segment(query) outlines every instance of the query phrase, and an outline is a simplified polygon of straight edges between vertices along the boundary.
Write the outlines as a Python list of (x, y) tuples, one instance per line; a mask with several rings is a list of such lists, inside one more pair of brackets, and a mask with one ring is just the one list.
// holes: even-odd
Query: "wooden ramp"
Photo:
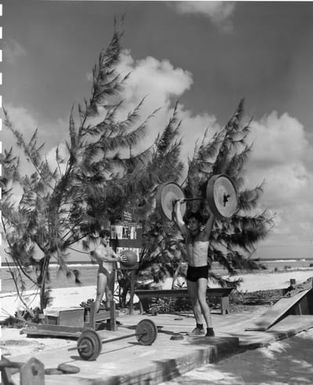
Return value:
[(245, 330), (265, 331), (278, 322), (290, 314), (310, 314), (309, 309), (310, 307), (308, 303), (307, 294), (312, 291), (312, 289), (308, 289), (297, 293), (292, 296), (287, 296), (282, 298), (278, 301), (268, 310), (257, 319), (253, 322), (255, 324)]
[(305, 331), (309, 329), (313, 328), (313, 315), (290, 315), (285, 318), (276, 324), (267, 331), (268, 333), (272, 332), (277, 333), (287, 333), (289, 337), (290, 336), (294, 335), (302, 331)]

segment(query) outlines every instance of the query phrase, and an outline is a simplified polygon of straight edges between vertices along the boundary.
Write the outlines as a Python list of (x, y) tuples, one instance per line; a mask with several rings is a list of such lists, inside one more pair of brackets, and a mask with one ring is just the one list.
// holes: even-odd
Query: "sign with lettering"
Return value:
[(132, 220), (132, 213), (128, 211), (124, 211), (123, 214), (123, 220), (128, 222), (132, 222), (133, 218)]

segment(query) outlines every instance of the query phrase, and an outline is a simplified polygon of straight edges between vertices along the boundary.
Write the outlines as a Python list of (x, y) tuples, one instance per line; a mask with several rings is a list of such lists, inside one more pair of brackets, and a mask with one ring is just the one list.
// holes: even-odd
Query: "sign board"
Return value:
[(123, 211), (123, 220), (128, 222), (132, 222), (133, 218), (132, 217), (132, 213), (128, 211)]

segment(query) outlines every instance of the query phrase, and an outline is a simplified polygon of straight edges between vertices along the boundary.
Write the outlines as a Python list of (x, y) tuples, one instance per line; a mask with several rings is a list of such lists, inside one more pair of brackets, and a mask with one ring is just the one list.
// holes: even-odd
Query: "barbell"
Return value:
[(143, 319), (136, 325), (136, 329), (135, 333), (108, 339), (102, 339), (99, 335), (94, 329), (88, 328), (84, 329), (81, 334), (77, 342), (77, 348), (71, 348), (68, 350), (77, 350), (80, 356), (83, 360), (92, 361), (96, 360), (100, 354), (102, 349), (103, 344), (112, 342), (132, 337), (136, 337), (138, 342), (143, 345), (151, 345), (155, 341), (157, 337), (158, 331), (157, 327), (153, 321), (149, 319)]
[[(212, 213), (217, 217), (222, 218), (231, 218), (237, 210), (238, 204), (238, 198), (236, 188), (231, 178), (223, 174), (212, 175), (207, 182), (205, 198)], [(184, 192), (178, 184), (174, 182), (169, 182), (159, 185), (156, 196), (156, 203), (161, 212), (167, 219), (172, 220), (172, 216), (174, 204), (179, 200), (186, 202), (190, 201), (203, 200), (204, 198), (185, 198)], [(186, 205), (181, 206), (182, 215), (184, 215), (186, 210)]]

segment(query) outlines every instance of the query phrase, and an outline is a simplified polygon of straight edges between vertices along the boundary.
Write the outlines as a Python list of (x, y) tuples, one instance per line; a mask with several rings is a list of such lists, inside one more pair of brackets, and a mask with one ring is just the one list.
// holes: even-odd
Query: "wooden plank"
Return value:
[(33, 324), (29, 323), (28, 326), (30, 329), (34, 329), (47, 330), (54, 331), (73, 332), (78, 332), (82, 330), (84, 328), (80, 327), (74, 327), (58, 325), (40, 324)]
[(81, 307), (73, 307), (71, 308), (59, 308), (47, 309), (45, 312), (46, 321), (48, 324), (57, 325), (67, 326), (84, 327), (84, 314), (85, 310)]
[(27, 330), (26, 332), (27, 336), (32, 337), (42, 337), (61, 338), (73, 338), (78, 339), (81, 333), (70, 332), (54, 331), (42, 330), (38, 329), (40, 330)]
[(24, 330), (25, 334), (28, 336), (41, 336), (58, 337), (71, 338), (75, 338), (75, 339), (79, 337), (83, 328), (57, 325), (34, 324), (29, 324)]
[(75, 309), (68, 309), (60, 310), (58, 320), (58, 325), (66, 326), (79, 327), (83, 327), (84, 325), (84, 308), (79, 308)]
[(283, 297), (278, 301), (268, 310), (263, 314), (256, 320), (254, 322), (255, 325), (246, 329), (246, 330), (265, 331), (277, 322), (310, 291), (312, 289), (308, 289), (300, 292), (290, 297)]
[[(162, 289), (160, 290), (135, 290), (135, 294), (140, 298), (161, 297), (187, 297), (188, 293), (187, 289), (171, 289), (165, 290), (167, 289)], [(213, 296), (220, 297), (229, 296), (233, 288), (208, 288), (207, 291), (207, 295), (210, 296), (215, 297)]]

